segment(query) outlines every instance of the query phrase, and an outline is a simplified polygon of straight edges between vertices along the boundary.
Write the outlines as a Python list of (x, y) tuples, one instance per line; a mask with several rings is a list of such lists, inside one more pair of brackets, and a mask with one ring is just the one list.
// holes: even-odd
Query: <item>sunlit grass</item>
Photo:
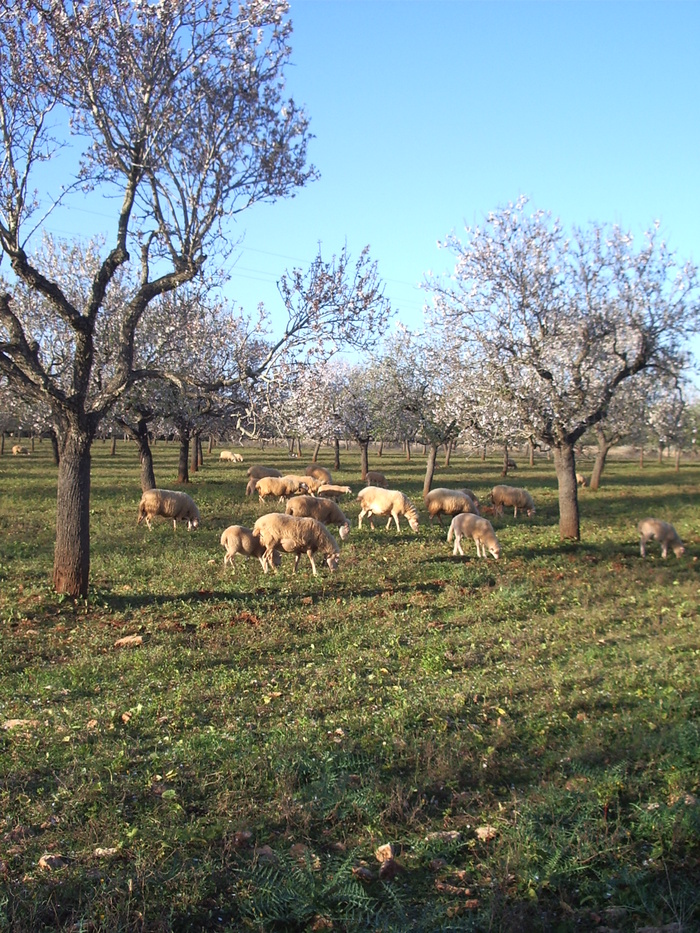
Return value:
[[(151, 533), (136, 524), (140, 477), (135, 445), (120, 443), (116, 458), (99, 442), (93, 451), (91, 597), (74, 605), (50, 590), (56, 472), (45, 442), (28, 459), (0, 458), (0, 628), (2, 635), (0, 722), (25, 721), (0, 732), (0, 930), (531, 930), (618, 929), (677, 922), (690, 931), (698, 921), (700, 810), (698, 491), (700, 467), (612, 462), (599, 493), (581, 490), (582, 543), (559, 542), (555, 476), (550, 462), (522, 463), (508, 481), (531, 489), (539, 509), (532, 520), (494, 519), (503, 550), (502, 561), (454, 558), (444, 528), (423, 523), (419, 533), (356, 529), (357, 507), (350, 497), (340, 504), (354, 522), (336, 575), (312, 576), (305, 557), (296, 576), (287, 557), (278, 575), (263, 574), (256, 560), (225, 568), (218, 537), (229, 523), (252, 525), (259, 514), (277, 507), (244, 496), (247, 464), (256, 460), (299, 472), (304, 466), (280, 448), (248, 453), (244, 465), (220, 464), (214, 452), (188, 488), (203, 512), (202, 528), (191, 535), (160, 520)], [(639, 558), (636, 522), (651, 513), (672, 520), (688, 547), (684, 559)], [(457, 456), (437, 473), (435, 485), (470, 486), (483, 499), (500, 477), (500, 462)], [(371, 461), (419, 504), (425, 458), (391, 454)], [(175, 485), (177, 448), (160, 443), (154, 449), (156, 477), (162, 487)], [(400, 868), (395, 877), (380, 878), (375, 848), (392, 842)], [(344, 450), (338, 481), (360, 488), (357, 452)], [(141, 635), (139, 647), (115, 648), (124, 635)], [(39, 866), (46, 855), (63, 856), (53, 869)], [(493, 826), (493, 836), (483, 841), (475, 830)]]

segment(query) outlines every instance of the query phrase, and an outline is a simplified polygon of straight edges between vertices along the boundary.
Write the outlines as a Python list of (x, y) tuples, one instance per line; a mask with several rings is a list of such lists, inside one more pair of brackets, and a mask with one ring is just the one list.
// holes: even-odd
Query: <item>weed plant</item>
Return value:
[[(420, 531), (356, 528), (358, 506), (350, 497), (340, 504), (354, 523), (335, 576), (324, 567), (314, 579), (305, 557), (296, 576), (286, 556), (279, 573), (264, 575), (255, 560), (224, 567), (220, 531), (281, 507), (244, 497), (247, 464), (263, 461), (299, 473), (306, 461), (290, 461), (280, 447), (246, 451), (244, 464), (221, 463), (213, 452), (188, 488), (203, 513), (202, 527), (194, 534), (157, 519), (152, 531), (136, 526), (140, 471), (135, 444), (94, 446), (91, 509), (91, 596), (86, 602), (61, 599), (51, 589), (56, 474), (46, 442), (28, 458), (0, 457), (0, 931), (507, 931), (632, 930), (674, 923), (684, 932), (700, 928), (700, 672), (698, 538), (700, 464), (610, 462), (599, 492), (581, 489), (582, 542), (559, 541), (556, 479), (551, 462), (522, 463), (508, 481), (531, 490), (538, 506), (533, 519), (494, 518), (502, 560), (453, 557), (444, 528), (422, 519)], [(456, 456), (437, 472), (435, 485), (472, 487), (483, 499), (500, 478), (500, 461)], [(672, 521), (687, 545), (684, 558), (640, 558), (635, 524), (650, 514)], [(392, 452), (370, 460), (419, 505), (426, 458)], [(168, 488), (176, 477), (176, 446), (159, 443), (154, 448), (156, 478)], [(338, 480), (360, 490), (358, 452), (344, 450)], [(388, 842), (396, 858), (382, 868), (374, 853)], [(117, 647), (126, 635), (141, 635), (141, 645)]]

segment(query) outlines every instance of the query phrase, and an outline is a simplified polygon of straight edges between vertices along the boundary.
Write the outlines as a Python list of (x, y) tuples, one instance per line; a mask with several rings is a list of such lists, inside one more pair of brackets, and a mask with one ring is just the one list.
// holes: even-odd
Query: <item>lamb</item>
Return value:
[(291, 498), (287, 503), (286, 514), (298, 517), (312, 517), (326, 525), (338, 525), (341, 540), (345, 540), (349, 534), (350, 522), (334, 500), (327, 498), (317, 498), (313, 496), (302, 495)]
[(281, 500), (304, 492), (308, 492), (309, 488), (308, 484), (297, 477), (289, 476), (280, 477), (266, 476), (257, 480), (255, 484), (255, 489), (258, 493), (261, 502), (270, 496), (276, 496)]
[[(221, 536), (220, 544), (227, 549), (224, 558), (224, 566), (229, 562), (234, 570), (234, 563), (233, 559), (236, 554), (242, 554), (247, 558), (252, 556), (258, 558), (265, 573), (267, 573), (269, 564), (266, 555), (266, 549), (261, 542), (259, 537), (253, 533), (251, 529), (238, 525), (231, 525), (225, 529)], [(275, 568), (281, 564), (281, 556), (277, 550), (273, 550), (271, 554), (272, 563)]]
[(419, 525), (418, 514), (414, 505), (404, 494), (397, 490), (389, 490), (374, 486), (367, 486), (358, 493), (357, 500), (361, 505), (361, 509), (358, 519), (358, 527), (361, 528), (363, 516), (369, 516), (372, 530), (375, 526), (371, 518), (375, 515), (388, 515), (386, 529), (390, 527), (392, 517), (395, 522), (397, 531), (400, 531), (399, 516), (404, 515), (413, 531), (417, 532)]
[(282, 473), (277, 469), (263, 465), (256, 464), (249, 467), (247, 471), (247, 475), (252, 478), (259, 479), (268, 476), (281, 477)]
[(25, 455), (29, 456), (30, 452), (28, 448), (22, 445), (12, 445), (12, 456)]
[(477, 556), (486, 558), (487, 549), (497, 561), (500, 557), (501, 549), (498, 539), (490, 522), (485, 518), (469, 513), (460, 513), (453, 518), (447, 536), (448, 543), (454, 536), (455, 542), (453, 551), (454, 555), (460, 554), (464, 556), (461, 541), (463, 537), (472, 537), (476, 544)]
[(352, 488), (346, 485), (328, 484), (321, 484), (316, 491), (316, 495), (321, 497), (333, 499), (337, 501), (341, 496), (352, 494)]
[(659, 519), (649, 517), (639, 523), (638, 530), (640, 537), (640, 553), (642, 557), (646, 557), (646, 544), (651, 540), (657, 540), (661, 545), (662, 558), (666, 558), (670, 546), (676, 557), (680, 557), (685, 552), (685, 548), (678, 534), (672, 525)]
[(534, 515), (536, 510), (532, 497), (528, 491), (520, 488), (502, 485), (493, 486), (490, 496), (496, 515), (503, 514), (503, 506), (514, 507), (514, 517), (517, 517), (518, 509), (527, 512), (528, 517)]
[(195, 529), (200, 525), (200, 514), (197, 506), (190, 496), (183, 492), (156, 488), (144, 491), (140, 501), (137, 525), (145, 519), (148, 529), (152, 528), (151, 519), (158, 515), (173, 520), (174, 531), (177, 529), (177, 521), (187, 521), (188, 530)]
[(316, 478), (307, 474), (301, 475), (289, 474), (285, 474), (285, 478), (296, 481), (301, 484), (307, 487), (308, 492), (315, 495), (318, 488), (325, 483), (325, 480), (321, 478)]
[(324, 483), (329, 484), (333, 482), (331, 473), (325, 468), (317, 464), (311, 464), (306, 467), (305, 474), (319, 480), (323, 480)]
[(243, 462), (243, 458), (242, 455), (233, 452), (229, 450), (222, 450), (220, 453), (220, 460), (235, 462)]
[(478, 506), (474, 502), (473, 497), (465, 490), (454, 490), (446, 488), (437, 488), (428, 492), (424, 497), (424, 503), (429, 515), (431, 525), (436, 515), (441, 526), (442, 524), (442, 514), (452, 516), (464, 512), (479, 514)]
[(585, 487), (588, 485), (587, 481), (584, 475), (579, 472), (576, 472), (576, 481), (578, 486)]
[(338, 565), (339, 547), (335, 539), (321, 522), (311, 517), (300, 517), (279, 513), (269, 513), (256, 520), (252, 533), (259, 536), (261, 542), (266, 548), (266, 558), (277, 548), (286, 552), (295, 554), (294, 572), (296, 572), (302, 553), (306, 553), (311, 563), (313, 574), (317, 575), (314, 555), (318, 552), (322, 553), (330, 570), (335, 571)]
[(388, 488), (388, 481), (385, 475), (378, 471), (367, 471), (364, 481), (369, 485), (384, 488)]

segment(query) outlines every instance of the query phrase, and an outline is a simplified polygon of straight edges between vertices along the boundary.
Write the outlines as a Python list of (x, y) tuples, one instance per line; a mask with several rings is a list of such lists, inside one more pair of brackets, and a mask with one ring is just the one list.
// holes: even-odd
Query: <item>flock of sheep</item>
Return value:
[[(286, 512), (272, 512), (259, 517), (252, 529), (239, 525), (230, 525), (221, 535), (220, 543), (225, 549), (224, 563), (233, 566), (236, 554), (258, 558), (265, 573), (270, 566), (276, 571), (281, 562), (281, 552), (295, 554), (294, 572), (304, 552), (308, 556), (313, 574), (317, 575), (315, 556), (320, 553), (331, 571), (337, 570), (340, 548), (327, 526), (337, 526), (340, 539), (345, 540), (350, 532), (350, 522), (337, 503), (340, 498), (351, 493), (350, 487), (334, 484), (330, 472), (317, 464), (311, 464), (302, 475), (283, 475), (275, 468), (259, 465), (249, 467), (246, 495), (257, 493), (261, 503), (272, 497), (286, 503)], [(470, 489), (435, 488), (423, 497), (431, 524), (436, 517), (441, 525), (443, 515), (452, 518), (446, 541), (454, 542), (453, 555), (464, 555), (462, 540), (470, 537), (475, 543), (477, 556), (486, 558), (488, 552), (496, 559), (500, 559), (501, 547), (491, 522), (482, 515), (478, 500)], [(400, 532), (400, 518), (404, 517), (414, 533), (419, 527), (418, 511), (412, 501), (399, 490), (390, 489), (383, 473), (368, 471), (364, 480), (368, 483), (356, 496), (359, 506), (358, 529), (366, 517), (374, 530), (374, 517), (387, 518), (387, 530), (393, 521)], [(138, 524), (145, 520), (150, 530), (152, 518), (159, 516), (172, 520), (176, 530), (178, 521), (187, 522), (188, 529), (197, 528), (201, 519), (197, 504), (184, 492), (162, 489), (144, 491), (139, 505)], [(672, 525), (655, 518), (648, 518), (639, 523), (641, 557), (646, 556), (646, 545), (653, 539), (661, 544), (662, 557), (666, 558), (669, 547), (678, 558), (684, 553), (684, 546)], [(531, 517), (536, 511), (532, 497), (526, 489), (497, 484), (491, 491), (489, 512), (500, 516), (506, 508), (513, 508), (516, 519), (519, 511)], [(242, 456), (223, 450), (220, 459), (241, 462)]]

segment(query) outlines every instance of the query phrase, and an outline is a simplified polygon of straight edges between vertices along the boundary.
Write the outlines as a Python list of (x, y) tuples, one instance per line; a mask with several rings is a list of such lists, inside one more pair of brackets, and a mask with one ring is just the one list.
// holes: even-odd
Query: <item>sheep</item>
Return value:
[(260, 502), (265, 500), (268, 496), (276, 496), (281, 500), (310, 490), (308, 484), (297, 477), (289, 476), (280, 477), (266, 476), (257, 480), (255, 484), (255, 489), (258, 493)]
[(308, 492), (315, 495), (317, 490), (325, 483), (324, 479), (315, 477), (307, 474), (302, 475), (290, 474), (285, 474), (285, 478), (295, 481), (306, 486)]
[(341, 496), (352, 494), (352, 488), (346, 485), (326, 484), (321, 484), (316, 491), (316, 495), (321, 497), (333, 499), (337, 501)]
[(220, 453), (220, 460), (228, 461), (233, 462), (243, 462), (243, 458), (240, 454), (236, 453), (229, 450), (222, 450)]
[(312, 517), (326, 525), (338, 525), (341, 540), (345, 540), (349, 534), (350, 522), (334, 500), (327, 498), (317, 498), (313, 496), (302, 495), (293, 497), (287, 501), (286, 514), (298, 517)]
[(335, 539), (321, 522), (311, 517), (298, 517), (281, 513), (269, 513), (256, 520), (252, 533), (258, 535), (262, 543), (266, 548), (266, 558), (276, 548), (288, 553), (295, 553), (294, 572), (296, 572), (302, 553), (306, 553), (311, 563), (313, 574), (317, 575), (314, 553), (321, 551), (330, 570), (335, 571), (338, 565), (339, 547)]
[(245, 495), (248, 496), (253, 495), (256, 491), (256, 487), (258, 480), (254, 477), (250, 477), (246, 486)]
[(588, 483), (584, 475), (579, 472), (576, 472), (576, 479), (577, 485), (583, 487), (587, 487)]
[(22, 445), (12, 445), (12, 456), (25, 455), (29, 456), (30, 452), (28, 448)]
[(361, 505), (361, 511), (358, 518), (358, 527), (361, 528), (363, 516), (369, 516), (372, 530), (375, 526), (371, 518), (375, 515), (388, 515), (386, 529), (390, 528), (392, 517), (395, 522), (397, 531), (400, 531), (399, 516), (404, 515), (413, 531), (417, 532), (419, 525), (418, 514), (414, 505), (404, 494), (397, 490), (389, 490), (374, 486), (367, 486), (358, 493), (357, 500)]
[(268, 476), (281, 477), (282, 473), (277, 469), (263, 465), (256, 464), (249, 467), (247, 471), (247, 475), (252, 478), (259, 479)]
[(388, 488), (388, 481), (385, 475), (378, 471), (367, 471), (364, 481), (369, 485), (384, 488)]
[[(238, 525), (231, 525), (223, 531), (220, 541), (221, 545), (227, 549), (224, 558), (224, 566), (229, 562), (234, 570), (234, 555), (241, 554), (247, 558), (252, 556), (258, 558), (265, 573), (267, 573), (269, 564), (266, 555), (266, 549), (261, 542), (259, 537), (253, 533), (251, 529)], [(281, 555), (274, 549), (271, 554), (272, 565), (276, 567), (281, 564)]]
[(496, 515), (503, 514), (503, 506), (514, 507), (514, 517), (517, 517), (518, 509), (527, 512), (528, 517), (534, 515), (536, 510), (532, 497), (528, 491), (520, 488), (502, 485), (493, 486), (490, 496)]
[(464, 512), (479, 514), (478, 506), (474, 502), (473, 497), (464, 490), (455, 490), (444, 488), (437, 488), (428, 492), (424, 497), (424, 503), (429, 515), (431, 525), (436, 515), (441, 526), (442, 524), (442, 514), (452, 516)]
[(172, 519), (174, 528), (176, 531), (178, 521), (187, 521), (189, 531), (198, 527), (200, 520), (200, 513), (195, 503), (190, 496), (183, 492), (157, 488), (144, 491), (140, 501), (137, 525), (145, 519), (148, 529), (152, 528), (151, 519), (156, 516)]
[(466, 512), (457, 515), (453, 518), (447, 536), (448, 543), (454, 536), (455, 542), (453, 551), (454, 555), (460, 554), (464, 556), (461, 541), (463, 537), (472, 537), (476, 545), (477, 557), (486, 558), (487, 549), (497, 561), (500, 557), (501, 549), (498, 539), (490, 522), (485, 518)]
[(332, 484), (333, 481), (331, 473), (325, 468), (317, 464), (311, 463), (305, 470), (305, 474), (320, 480), (327, 484)]
[(657, 540), (661, 545), (662, 558), (666, 559), (669, 546), (673, 551), (676, 557), (680, 557), (685, 552), (685, 548), (678, 534), (672, 525), (659, 519), (650, 517), (641, 521), (638, 526), (638, 531), (640, 535), (640, 553), (642, 557), (646, 557), (646, 544), (651, 540)]

